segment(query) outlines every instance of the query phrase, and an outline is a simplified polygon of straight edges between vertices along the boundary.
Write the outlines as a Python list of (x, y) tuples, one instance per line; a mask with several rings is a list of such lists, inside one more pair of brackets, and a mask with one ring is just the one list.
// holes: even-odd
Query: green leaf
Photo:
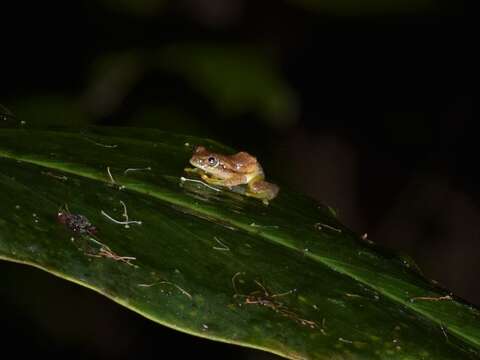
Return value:
[[(478, 310), (422, 277), (411, 260), (388, 253), (342, 226), (330, 209), (283, 187), (268, 207), (259, 201), (228, 190), (217, 191), (199, 183), (181, 180), (194, 146), (200, 144), (217, 151), (233, 151), (213, 141), (136, 128), (92, 128), (88, 132), (31, 130), (22, 129), (0, 129), (0, 258), (34, 266), (96, 291), (160, 324), (202, 337), (265, 350), (290, 358), (329, 359), (479, 359), (480, 333)], [(57, 213), (65, 203), (73, 214), (85, 215), (97, 229), (96, 236), (78, 234), (57, 220)], [(123, 203), (132, 222), (128, 228), (111, 220), (125, 221)]]

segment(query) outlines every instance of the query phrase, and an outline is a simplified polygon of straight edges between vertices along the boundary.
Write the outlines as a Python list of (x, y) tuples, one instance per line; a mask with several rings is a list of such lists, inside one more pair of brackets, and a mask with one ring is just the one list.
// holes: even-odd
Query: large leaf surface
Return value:
[[(92, 289), (161, 324), (195, 335), (265, 350), (291, 358), (338, 359), (477, 359), (480, 342), (479, 312), (422, 277), (410, 260), (389, 253), (364, 240), (341, 225), (329, 209), (284, 188), (269, 206), (235, 192), (214, 190), (198, 183), (181, 181), (194, 145), (202, 144), (218, 151), (229, 152), (228, 148), (208, 140), (174, 135), (152, 130), (91, 128), (88, 132), (31, 130), (24, 129), (0, 129), (0, 258), (32, 265)], [(130, 265), (117, 258), (98, 257), (100, 249), (88, 236), (79, 236), (56, 220), (57, 212), (65, 203), (72, 213), (85, 215), (98, 228), (96, 239), (110, 248), (113, 254), (137, 258)], [(108, 219), (124, 220), (122, 201), (127, 207), (129, 219), (142, 222), (125, 227)]]

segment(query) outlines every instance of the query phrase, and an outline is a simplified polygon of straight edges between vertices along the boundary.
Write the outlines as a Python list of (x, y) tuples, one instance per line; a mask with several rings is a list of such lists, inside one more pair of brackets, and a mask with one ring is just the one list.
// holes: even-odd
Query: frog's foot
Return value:
[(243, 194), (246, 196), (251, 197), (258, 199), (262, 201), (264, 205), (269, 205), (269, 200), (272, 200), (268, 197), (270, 196), (263, 195), (265, 194), (250, 192), (251, 191), (247, 191)]
[(268, 205), (270, 200), (274, 199), (277, 195), (279, 191), (279, 187), (277, 185), (261, 180), (257, 180), (259, 181), (252, 182), (245, 193), (246, 196), (257, 198), (261, 200), (266, 205)]

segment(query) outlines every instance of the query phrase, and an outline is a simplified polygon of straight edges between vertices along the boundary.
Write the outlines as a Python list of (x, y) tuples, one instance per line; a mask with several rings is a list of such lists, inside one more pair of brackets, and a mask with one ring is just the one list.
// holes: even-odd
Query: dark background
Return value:
[[(412, 256), (427, 276), (434, 279), (473, 304), (480, 305), (478, 251), (480, 247), (477, 136), (473, 123), (474, 17), (466, 2), (426, 0), (335, 0), (248, 1), (240, 0), (127, 0), (15, 2), (14, 8), (0, 5), (0, 102), (30, 126), (86, 125), (90, 124), (141, 126), (210, 137), (257, 155), (270, 177), (283, 186), (304, 192), (337, 209), (344, 224), (378, 243)], [(194, 351), (196, 355), (235, 358), (274, 358), (257, 352), (202, 340), (161, 327), (85, 289), (30, 268), (1, 262), (0, 315), (2, 326), (2, 351), (12, 350), (17, 356), (31, 354), (71, 358), (111, 359), (183, 357)]]

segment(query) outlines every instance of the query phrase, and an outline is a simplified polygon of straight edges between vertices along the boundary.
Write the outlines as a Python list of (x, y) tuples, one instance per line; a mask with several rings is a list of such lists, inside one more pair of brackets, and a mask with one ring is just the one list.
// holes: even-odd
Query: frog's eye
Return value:
[(209, 157), (207, 161), (209, 162), (207, 163), (211, 166), (215, 166), (218, 165), (218, 160), (214, 157), (210, 156), (212, 157)]

